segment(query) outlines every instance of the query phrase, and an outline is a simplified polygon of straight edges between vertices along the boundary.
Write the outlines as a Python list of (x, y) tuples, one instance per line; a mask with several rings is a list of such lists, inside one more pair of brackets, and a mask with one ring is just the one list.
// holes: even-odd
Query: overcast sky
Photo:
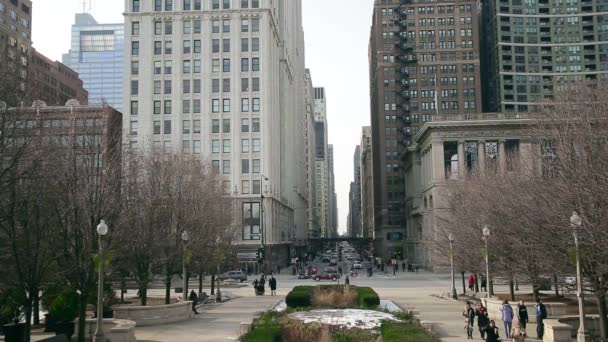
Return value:
[[(369, 125), (369, 97), (368, 44), (373, 4), (373, 0), (302, 0), (304, 8), (303, 18), (306, 43), (306, 63), (311, 72), (314, 85), (325, 87), (328, 105), (329, 141), (334, 147), (336, 191), (338, 196), (339, 220), (339, 228), (342, 233), (346, 230), (346, 219), (348, 212), (348, 195), (350, 182), (353, 181), (353, 155), (355, 147), (360, 142), (361, 126)], [(83, 11), (83, 0), (33, 0), (33, 34), (34, 47), (49, 58), (61, 61), (61, 55), (69, 50), (70, 44), (70, 32), (74, 19), (74, 13)], [(86, 4), (87, 10), (101, 23), (111, 23), (122, 22), (124, 0), (91, 0), (91, 5)]]

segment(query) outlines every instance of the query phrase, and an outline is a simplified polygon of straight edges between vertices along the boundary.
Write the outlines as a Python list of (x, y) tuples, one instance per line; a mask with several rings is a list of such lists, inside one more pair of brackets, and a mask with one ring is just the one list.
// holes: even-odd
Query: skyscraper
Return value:
[(493, 112), (521, 112), (534, 111), (536, 103), (545, 99), (551, 99), (563, 83), (584, 80), (608, 80), (608, 3), (603, 0), (557, 1), (540, 0), (520, 1), (496, 0), (483, 2), (482, 13), (482, 24), (484, 31), (482, 38), (484, 88), (484, 111)]
[(433, 120), (433, 116), (460, 116), (481, 111), (479, 36), (476, 1), (466, 0), (457, 2), (441, 0), (423, 3), (410, 0), (375, 0), (370, 43), (371, 114), (373, 146), (374, 220), (376, 255), (386, 259), (402, 253), (402, 243), (406, 237), (405, 184), (401, 156), (411, 142), (413, 137), (424, 123)]
[(330, 194), (329, 161), (328, 143), (327, 120), (325, 89), (318, 87), (314, 89), (314, 106), (315, 128), (315, 161), (316, 197), (317, 215), (320, 225), (321, 237), (330, 237), (330, 207), (331, 203)]
[(0, 100), (5, 102), (10, 106), (17, 106), (26, 94), (28, 71), (31, 55), (31, 45), (32, 47), (31, 32), (32, 4), (30, 0), (14, 1), (16, 0), (0, 0), (0, 77), (2, 80), (0, 83)]
[(361, 149), (360, 145), (357, 145), (353, 156), (354, 180), (351, 184), (351, 190), (350, 201), (352, 202), (351, 207), (349, 212), (350, 216), (351, 236), (362, 236), (361, 231), (361, 175), (360, 171), (361, 163)]
[(373, 216), (374, 212), (373, 195), (373, 165), (371, 127), (367, 126), (362, 127), (361, 142), (360, 173), (361, 195), (361, 227), (362, 237), (370, 238), (374, 238), (374, 221)]
[[(89, 104), (108, 104), (119, 111), (123, 111), (123, 74), (124, 52), (124, 23), (108, 24), (100, 24), (89, 13), (76, 13), (75, 22), (71, 31), (71, 47), (68, 53), (64, 54), (62, 60), (64, 64), (79, 73), (79, 77), (83, 80), (85, 89), (89, 92)], [(139, 68), (129, 69), (130, 72), (138, 72)]]
[(153, 1), (125, 0), (126, 33), (125, 37), (124, 96), (125, 105), (124, 126), (131, 146), (143, 149), (156, 148), (178, 151), (206, 160), (222, 179), (224, 190), (238, 199), (239, 257), (243, 263), (251, 261), (247, 256), (255, 253), (261, 242), (266, 242), (265, 262), (267, 270), (285, 262), (293, 253), (293, 237), (302, 235), (296, 231), (307, 227), (306, 215), (301, 215), (300, 196), (305, 193), (299, 178), (306, 173), (296, 172), (302, 164), (304, 140), (302, 118), (306, 118), (304, 50), (301, 1), (235, 0), (186, 1), (158, 0)]
[(328, 163), (329, 185), (328, 189), (329, 207), (329, 232), (328, 237), (338, 237), (338, 220), (337, 199), (337, 195), (335, 191), (334, 159), (334, 147), (332, 144), (328, 144)]

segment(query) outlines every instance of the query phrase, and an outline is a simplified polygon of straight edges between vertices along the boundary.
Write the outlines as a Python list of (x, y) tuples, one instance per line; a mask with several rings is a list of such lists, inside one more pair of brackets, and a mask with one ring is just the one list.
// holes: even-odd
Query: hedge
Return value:
[(303, 307), (310, 307), (312, 304), (312, 295), (315, 287), (311, 286), (295, 286), (292, 290), (286, 297), (286, 302), (287, 306), (292, 308)]
[(380, 304), (380, 300), (378, 295), (372, 288), (368, 287), (357, 287), (356, 289), (358, 296), (359, 305), (364, 308), (375, 308)]

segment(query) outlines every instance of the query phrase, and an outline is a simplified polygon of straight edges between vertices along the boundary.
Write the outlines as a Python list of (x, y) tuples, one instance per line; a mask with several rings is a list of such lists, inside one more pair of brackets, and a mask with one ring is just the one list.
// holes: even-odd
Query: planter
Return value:
[(3, 326), (4, 338), (4, 342), (19, 342), (23, 341), (25, 333), (25, 323), (11, 323)]
[(54, 330), (56, 334), (56, 336), (61, 335), (65, 335), (70, 341), (75, 329), (75, 323), (72, 321), (59, 321), (55, 323), (55, 327)]

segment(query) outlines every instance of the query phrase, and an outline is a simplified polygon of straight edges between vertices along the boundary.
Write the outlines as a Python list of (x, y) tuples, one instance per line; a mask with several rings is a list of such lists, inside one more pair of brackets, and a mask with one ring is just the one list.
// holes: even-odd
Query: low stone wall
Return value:
[[(599, 315), (585, 315), (585, 330), (592, 336), (599, 336), (600, 328)], [(572, 337), (576, 337), (579, 326), (579, 316), (570, 315), (572, 316), (564, 316), (559, 318), (560, 323), (569, 325), (572, 329)]]
[(569, 324), (561, 323), (556, 319), (547, 319), (543, 321), (544, 323), (544, 329), (543, 342), (572, 342), (572, 328)]
[[(490, 319), (494, 320), (498, 322), (502, 319), (502, 312), (499, 310), (502, 306), (502, 301), (498, 299), (493, 298), (485, 299), (481, 299), (488, 311)], [(545, 305), (547, 312), (547, 318), (558, 318), (566, 314), (566, 304), (562, 303), (542, 303)], [(536, 308), (535, 310), (536, 303), (525, 303), (528, 310), (529, 322), (534, 323), (536, 322)], [(516, 318), (517, 312), (517, 302), (509, 302), (512, 308)]]
[(165, 324), (185, 321), (192, 318), (192, 301), (186, 301), (173, 304), (152, 306), (113, 306), (114, 318), (127, 319), (136, 322), (137, 326), (143, 326)]
[[(104, 318), (102, 328), (107, 339), (112, 342), (136, 342), (135, 331), (136, 323), (133, 321), (121, 319), (109, 318)], [(97, 320), (94, 318), (90, 318), (85, 320), (85, 341), (92, 341), (97, 328)], [(76, 327), (78, 323), (78, 320), (76, 320)]]

